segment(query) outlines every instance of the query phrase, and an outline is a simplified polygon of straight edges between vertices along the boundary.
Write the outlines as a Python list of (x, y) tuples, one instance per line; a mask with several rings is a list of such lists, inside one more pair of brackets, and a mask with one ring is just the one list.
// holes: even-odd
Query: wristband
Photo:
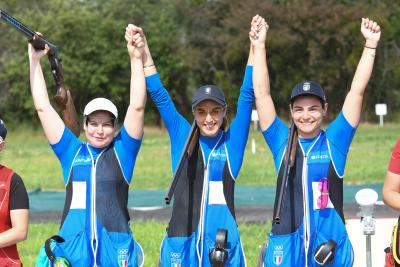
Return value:
[(144, 68), (149, 68), (154, 66), (156, 65), (152, 64), (148, 66), (145, 66), (142, 68), (146, 69)]
[(374, 47), (364, 46), (365, 48), (374, 49), (375, 51), (376, 47)]

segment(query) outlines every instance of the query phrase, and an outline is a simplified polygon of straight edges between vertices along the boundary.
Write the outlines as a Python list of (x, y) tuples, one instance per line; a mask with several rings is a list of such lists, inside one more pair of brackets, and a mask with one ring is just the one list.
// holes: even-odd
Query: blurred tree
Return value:
[[(271, 78), (272, 94), (280, 116), (287, 116), (288, 98), (295, 83), (308, 79), (318, 81), (326, 89), (332, 117), (337, 114), (348, 91), (363, 48), (363, 39), (360, 33), (360, 18), (367, 15), (382, 24), (383, 32), (373, 76), (366, 93), (364, 109), (365, 119), (375, 120), (373, 106), (377, 101), (388, 102), (390, 112), (400, 107), (399, 87), (400, 79), (400, 5), (397, 1), (353, 0), (332, 1), (300, 0), (249, 1), (231, 0), (152, 0), (148, 1), (132, 0), (128, 1), (120, 0), (35, 0), (29, 1), (9, 0), (0, 7), (33, 29), (42, 32), (48, 39), (59, 47), (64, 67), (66, 84), (73, 92), (77, 109), (80, 113), (87, 101), (96, 96), (110, 97), (118, 106), (122, 117), (126, 109), (129, 89), (129, 61), (123, 36), (126, 25), (133, 22), (144, 29), (161, 78), (179, 110), (190, 118), (190, 103), (193, 92), (201, 85), (210, 83), (219, 85), (226, 94), (232, 115), (234, 115), (249, 48), (248, 32), (251, 19), (257, 12), (266, 18), (270, 26), (267, 42), (269, 71)], [(0, 116), (13, 121), (37, 121), (30, 94), (26, 39), (0, 20), (0, 112)], [(42, 63), (51, 97), (54, 91), (54, 84), (46, 59)], [(158, 113), (149, 100), (145, 120), (152, 122), (159, 121)]]

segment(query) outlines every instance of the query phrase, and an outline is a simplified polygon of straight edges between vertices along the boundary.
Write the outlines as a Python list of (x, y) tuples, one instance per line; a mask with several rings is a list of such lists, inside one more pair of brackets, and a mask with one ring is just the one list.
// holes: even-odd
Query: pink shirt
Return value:
[(399, 139), (396, 144), (392, 152), (388, 168), (389, 171), (396, 174), (400, 174), (400, 139)]

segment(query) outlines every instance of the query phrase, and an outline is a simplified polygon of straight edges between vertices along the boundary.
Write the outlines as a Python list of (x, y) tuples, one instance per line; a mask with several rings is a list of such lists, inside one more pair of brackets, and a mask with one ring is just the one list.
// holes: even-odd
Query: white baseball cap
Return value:
[(86, 116), (87, 116), (96, 111), (102, 110), (107, 111), (114, 115), (115, 118), (118, 118), (118, 111), (116, 106), (109, 100), (105, 98), (96, 98), (92, 100), (85, 106), (83, 115)]

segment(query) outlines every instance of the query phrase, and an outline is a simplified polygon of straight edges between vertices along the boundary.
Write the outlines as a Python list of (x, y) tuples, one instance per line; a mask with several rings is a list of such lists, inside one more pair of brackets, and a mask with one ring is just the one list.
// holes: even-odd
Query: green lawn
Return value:
[[(25, 128), (21, 129), (11, 129), (7, 138), (7, 146), (4, 152), (0, 154), (0, 162), (5, 165), (15, 170), (22, 176), (29, 191), (38, 188), (49, 190), (63, 190), (64, 188), (61, 176), (61, 167), (41, 131), (30, 130)], [(391, 150), (396, 140), (400, 135), (400, 125), (388, 124), (383, 127), (372, 125), (361, 125), (357, 132), (350, 150), (345, 175), (345, 182), (354, 184), (382, 182), (384, 177)], [(142, 146), (138, 155), (134, 173), (134, 179), (130, 189), (152, 189), (167, 188), (171, 180), (171, 170), (169, 140), (166, 132), (153, 129), (146, 129)], [(242, 185), (275, 185), (275, 172), (271, 154), (260, 132), (251, 130), (250, 135), (238, 181)], [(256, 154), (251, 154), (251, 141), (254, 137), (256, 144)]]
[[(164, 234), (166, 225), (162, 223), (150, 222), (144, 222), (140, 221), (134, 223), (132, 230), (136, 240), (140, 243), (145, 253), (145, 266), (156, 267), (158, 261), (160, 244)], [(21, 243), (18, 247), (24, 266), (34, 266), (37, 258), (38, 252), (44, 240), (54, 234), (58, 232), (58, 225), (52, 224), (31, 224), (30, 227), (28, 240)], [(241, 224), (239, 228), (248, 266), (255, 266), (257, 259), (259, 249), (259, 245), (265, 242), (266, 233), (269, 231), (269, 224), (268, 226), (261, 224)]]

